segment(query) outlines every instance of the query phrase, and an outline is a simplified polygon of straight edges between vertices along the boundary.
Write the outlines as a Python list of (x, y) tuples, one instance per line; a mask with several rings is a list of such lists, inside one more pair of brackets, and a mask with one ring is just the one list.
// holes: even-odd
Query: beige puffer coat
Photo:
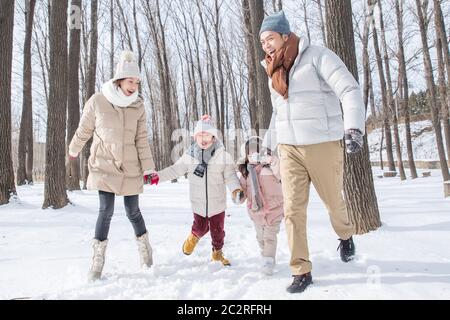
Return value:
[(208, 163), (207, 169), (202, 178), (193, 174), (199, 162), (190, 155), (186, 153), (173, 165), (159, 172), (158, 173), (161, 182), (172, 180), (182, 176), (187, 173), (190, 186), (190, 198), (193, 212), (204, 217), (210, 217), (218, 214), (226, 210), (226, 185), (231, 192), (241, 188), (239, 180), (237, 176), (235, 162), (231, 156), (222, 145), (215, 153)]
[(143, 171), (148, 170), (154, 170), (155, 167), (148, 142), (146, 114), (143, 101), (140, 97), (132, 104), (125, 108), (115, 106), (108, 101), (102, 93), (96, 93), (89, 99), (84, 108), (79, 126), (69, 146), (69, 155), (79, 154), (86, 142), (93, 136), (93, 141), (90, 151), (90, 157), (88, 161), (89, 174), (87, 184), (88, 190), (100, 190), (113, 193), (117, 195), (136, 195), (143, 192)]

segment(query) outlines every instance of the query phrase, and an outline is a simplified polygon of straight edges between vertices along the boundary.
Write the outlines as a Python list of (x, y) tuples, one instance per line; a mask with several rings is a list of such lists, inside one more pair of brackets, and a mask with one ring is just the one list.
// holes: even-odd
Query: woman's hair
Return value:
[[(120, 87), (120, 82), (128, 78), (123, 78), (121, 79), (117, 79), (113, 81), (113, 83), (116, 87)], [(139, 83), (140, 85), (140, 80)]]
[(245, 159), (244, 163), (240, 164), (238, 168), (240, 172), (243, 176), (245, 178), (247, 178), (249, 173), (247, 169), (247, 166), (249, 162), (248, 156), (250, 152), (250, 144), (254, 142), (256, 146), (256, 150), (259, 154), (262, 150), (266, 151), (268, 155), (271, 155), (271, 150), (262, 146), (262, 139), (259, 137), (251, 137), (245, 144)]
[(113, 84), (118, 88), (120, 86), (120, 82), (125, 79), (118, 79), (114, 81), (113, 80)]

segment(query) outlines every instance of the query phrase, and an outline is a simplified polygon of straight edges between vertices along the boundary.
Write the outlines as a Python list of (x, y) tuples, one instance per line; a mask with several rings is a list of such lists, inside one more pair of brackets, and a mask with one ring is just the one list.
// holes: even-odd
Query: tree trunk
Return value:
[(321, 0), (316, 0), (318, 6), (318, 10), (320, 18), (320, 26), (322, 35), (323, 45), (326, 46), (327, 46), (326, 39), (325, 22), (324, 22), (322, 6)]
[[(363, 96), (364, 104), (367, 110), (369, 100), (371, 81), (371, 77), (370, 58), (368, 48), (369, 37), (370, 27), (373, 22), (373, 8), (374, 8), (373, 4), (374, 0), (368, 0), (368, 10), (363, 32), (362, 44), (363, 46), (363, 57), (362, 59), (363, 63), (364, 81), (363, 92)], [(371, 112), (372, 116), (375, 116), (375, 110), (371, 105)]]
[(397, 110), (393, 94), (393, 89), (392, 82), (387, 45), (385, 33), (385, 28), (381, 1), (378, 1), (378, 5), (380, 13), (380, 27), (382, 42), (382, 46), (384, 58), (384, 64), (386, 73), (387, 87), (387, 95), (389, 107), (390, 112), (391, 112), (394, 130), (394, 137), (396, 149), (397, 166), (399, 170), (400, 176), (402, 181), (406, 179), (403, 163), (402, 154), (402, 149), (400, 141), (398, 126), (398, 121)]
[[(364, 148), (360, 153), (352, 155), (345, 155), (344, 184), (344, 192), (348, 210), (351, 221), (355, 225), (357, 234), (363, 234), (376, 229), (381, 226), (380, 218), (370, 162), (367, 136), (364, 137)], [(345, 63), (356, 79), (358, 79), (357, 64), (355, 49), (351, 0), (334, 0), (332, 1), (327, 1), (326, 8), (327, 34), (327, 43), (330, 49), (334, 51)]]
[(22, 115), (20, 128), (18, 152), (17, 185), (33, 184), (33, 122), (32, 99), (32, 72), (31, 49), (32, 36), (34, 15), (36, 0), (27, 0), (26, 5), (25, 17), (26, 23), (26, 28), (24, 46), (23, 82), (23, 94)]
[(66, 192), (65, 180), (66, 176), (65, 159), (66, 116), (67, 106), (67, 73), (68, 69), (67, 36), (67, 18), (68, 0), (51, 0), (50, 32), (50, 93), (48, 109), (46, 148), (46, 156), (44, 198), (43, 209), (49, 208), (58, 209), (67, 205), (69, 203)]
[(310, 33), (308, 13), (307, 9), (306, 0), (303, 0), (302, 3), (303, 11), (304, 15), (304, 19), (306, 32), (308, 39), (309, 43), (311, 43), (311, 33)]
[[(448, 91), (450, 91), (450, 60), (449, 45), (450, 41), (447, 40), (447, 36), (444, 18), (440, 4), (442, 1), (437, 0), (433, 0), (434, 2), (435, 13), (436, 23), (436, 27), (438, 36), (441, 41), (443, 58), (447, 73)], [(448, 106), (450, 109), (450, 97), (448, 97), (447, 102), (449, 104)]]
[(283, 10), (282, 0), (272, 0), (272, 4), (274, 12), (277, 12)]
[(442, 134), (441, 126), (439, 118), (439, 111), (437, 107), (436, 88), (434, 80), (433, 69), (428, 45), (427, 38), (427, 26), (425, 21), (426, 5), (422, 6), (421, 2), (420, 0), (416, 0), (416, 2), (421, 38), (422, 42), (423, 56), (425, 68), (425, 73), (430, 101), (429, 100), (430, 106), (433, 126), (435, 133), (442, 174), (444, 181), (450, 180), (450, 176), (446, 159), (444, 144)]
[(242, 6), (244, 21), (244, 29), (247, 55), (246, 55), (248, 70), (248, 106), (250, 115), (251, 129), (255, 129), (258, 133), (259, 125), (256, 97), (257, 93), (257, 86), (256, 69), (258, 66), (254, 57), (256, 56), (255, 49), (253, 43), (251, 13), (249, 4), (249, 0), (242, 0)]
[(414, 159), (411, 132), (410, 121), (409, 98), (409, 91), (405, 57), (404, 49), (403, 32), (403, 10), (404, 0), (400, 0), (395, 2), (397, 21), (397, 28), (398, 46), (399, 50), (398, 54), (399, 68), (399, 72), (401, 79), (401, 103), (404, 116), (406, 139), (409, 166), (412, 179), (416, 179), (418, 177)]
[(373, 80), (371, 70), (369, 70), (369, 93), (368, 91), (369, 97), (369, 102), (371, 110), (371, 114), (373, 115), (374, 119), (375, 122), (378, 123), (378, 117), (379, 117), (378, 113), (376, 109), (375, 99), (373, 87)]
[(166, 35), (162, 17), (161, 18), (161, 13), (159, 0), (156, 0), (156, 16), (158, 21), (160, 38), (161, 40), (161, 54), (163, 63), (164, 87), (164, 91), (166, 98), (167, 103), (165, 105), (170, 109), (170, 113), (167, 114), (167, 120), (168, 122), (167, 129), (169, 133), (167, 136), (169, 144), (168, 145), (167, 151), (169, 158), (169, 162), (165, 164), (168, 166), (172, 164), (173, 162), (171, 157), (171, 153), (175, 146), (175, 143), (172, 139), (172, 135), (175, 129), (179, 128), (179, 118), (178, 109), (172, 101), (173, 94), (171, 88), (171, 73), (168, 60), (168, 52), (166, 42)]
[(222, 63), (222, 59), (220, 39), (220, 29), (219, 31), (220, 23), (220, 7), (217, 0), (215, 0), (215, 10), (216, 18), (214, 26), (215, 27), (216, 49), (216, 53), (218, 69), (219, 81), (219, 90), (220, 112), (220, 124), (219, 128), (223, 135), (225, 134), (225, 111), (226, 105), (224, 99), (224, 79)]
[[(81, 30), (75, 27), (70, 30), (69, 58), (68, 71), (69, 69), (68, 82), (68, 109), (67, 116), (68, 114), (67, 127), (68, 125), (67, 134), (67, 149), (77, 129), (80, 118), (79, 75), (80, 53), (80, 36)], [(80, 157), (77, 157), (77, 160), (68, 160), (67, 171), (67, 189), (71, 191), (76, 190), (80, 190)], [(72, 0), (72, 5), (81, 8), (81, 0)]]
[(213, 54), (208, 34), (202, 12), (202, 8), (200, 6), (200, 1), (196, 0), (196, 3), (200, 20), (201, 27), (204, 35), (204, 41), (206, 42), (207, 54), (209, 62), (208, 66), (210, 74), (209, 81), (210, 86), (211, 84), (213, 96), (215, 109), (216, 113), (216, 120), (218, 127), (221, 121), (220, 116), (221, 115), (216, 83), (216, 75), (215, 66), (213, 58)]
[(450, 134), (449, 111), (448, 97), (447, 90), (447, 86), (445, 76), (445, 64), (444, 57), (446, 53), (448, 58), (448, 52), (446, 43), (442, 42), (441, 33), (441, 17), (440, 6), (439, 1), (434, 0), (435, 8), (435, 20), (436, 42), (436, 50), (438, 65), (438, 76), (439, 96), (442, 124), (443, 125), (447, 154), (450, 158)]
[(114, 60), (115, 48), (114, 42), (115, 44), (115, 30), (114, 25), (115, 21), (114, 16), (114, 0), (110, 0), (110, 57), (109, 55), (110, 61), (110, 76), (111, 80), (114, 76), (115, 68)]
[[(98, 31), (98, 0), (91, 0), (91, 21), (90, 40), (89, 65), (87, 75), (86, 101), (93, 95), (95, 94), (96, 88), (96, 73), (97, 65)], [(88, 166), (88, 160), (90, 156), (90, 150), (92, 143), (92, 137), (86, 144), (83, 150), (83, 156), (82, 161), (84, 169), (83, 172), (83, 189), (87, 189), (87, 181), (89, 173)]]
[(261, 65), (260, 62), (265, 59), (265, 54), (262, 49), (259, 37), (259, 33), (264, 17), (264, 2), (259, 0), (249, 0), (250, 7), (253, 44), (255, 52), (256, 78), (257, 87), (256, 98), (256, 104), (259, 123), (258, 132), (259, 136), (264, 136), (265, 132), (269, 127), (272, 114), (272, 106), (269, 87), (268, 86), (268, 82), (267, 75), (264, 69)]
[(393, 154), (392, 143), (392, 135), (391, 131), (390, 122), (391, 113), (389, 109), (389, 105), (387, 92), (387, 87), (384, 73), (383, 68), (383, 64), (379, 47), (377, 31), (374, 23), (373, 26), (373, 41), (376, 55), (376, 59), (378, 68), (381, 89), (383, 110), (383, 117), (385, 133), (386, 147), (387, 159), (388, 163), (389, 171), (395, 171), (395, 166)]
[(11, 141), (11, 78), (12, 68), (13, 46), (14, 11), (15, 1), (7, 0), (0, 0), (0, 55), (2, 58), (2, 70), (0, 73), (0, 205), (9, 203), (10, 197), (16, 193), (12, 160)]

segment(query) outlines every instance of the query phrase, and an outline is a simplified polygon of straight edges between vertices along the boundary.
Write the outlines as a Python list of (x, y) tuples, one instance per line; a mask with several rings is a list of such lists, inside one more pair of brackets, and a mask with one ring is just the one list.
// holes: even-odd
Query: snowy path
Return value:
[(43, 197), (43, 185), (19, 188), (20, 201), (0, 207), (0, 299), (31, 297), (35, 299), (319, 299), (393, 299), (398, 298), (421, 299), (450, 299), (450, 199), (443, 199), (440, 171), (432, 171), (432, 177), (403, 182), (398, 179), (376, 179), (376, 186), (384, 227), (376, 232), (355, 238), (358, 255), (356, 261), (346, 264), (341, 262), (336, 251), (337, 237), (332, 230), (325, 210), (316, 193), (312, 192), (308, 222), (311, 257), (313, 262), (314, 285), (302, 295), (290, 295), (284, 290), (291, 280), (288, 265), (289, 256), (284, 227), (280, 231), (277, 272), (270, 278), (259, 273), (258, 250), (253, 227), (243, 206), (230, 205), (226, 222), (225, 254), (232, 261), (232, 267), (226, 268), (210, 262), (210, 235), (203, 238), (193, 256), (187, 257), (181, 253), (181, 246), (190, 229), (192, 220), (188, 198), (188, 184), (184, 179), (178, 184), (165, 183), (157, 187), (146, 187), (145, 194), (141, 196), (141, 209), (145, 218), (154, 250), (154, 268), (141, 271), (138, 266), (138, 254), (131, 227), (125, 215), (122, 198), (116, 198), (116, 212), (111, 225), (110, 240), (104, 272), (105, 280), (92, 284), (85, 282), (91, 256), (91, 239), (97, 215), (98, 198), (95, 192), (75, 192), (68, 195), (75, 205), (58, 211), (40, 209)]

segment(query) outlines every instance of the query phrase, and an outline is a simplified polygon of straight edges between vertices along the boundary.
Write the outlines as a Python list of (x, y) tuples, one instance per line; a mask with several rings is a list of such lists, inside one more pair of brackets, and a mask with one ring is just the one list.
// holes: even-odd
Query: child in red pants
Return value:
[(242, 203), (244, 197), (236, 171), (235, 163), (230, 154), (226, 152), (224, 146), (218, 138), (218, 132), (209, 116), (205, 115), (196, 125), (194, 133), (194, 142), (188, 150), (175, 164), (151, 176), (152, 182), (173, 180), (187, 173), (190, 184), (190, 198), (194, 216), (194, 220), (191, 231), (183, 246), (183, 254), (190, 255), (201, 238), (210, 231), (212, 240), (212, 260), (221, 262), (225, 267), (230, 265), (229, 259), (225, 259), (222, 251), (225, 236), (224, 225), (226, 202), (226, 186), (232, 193), (233, 201)]

